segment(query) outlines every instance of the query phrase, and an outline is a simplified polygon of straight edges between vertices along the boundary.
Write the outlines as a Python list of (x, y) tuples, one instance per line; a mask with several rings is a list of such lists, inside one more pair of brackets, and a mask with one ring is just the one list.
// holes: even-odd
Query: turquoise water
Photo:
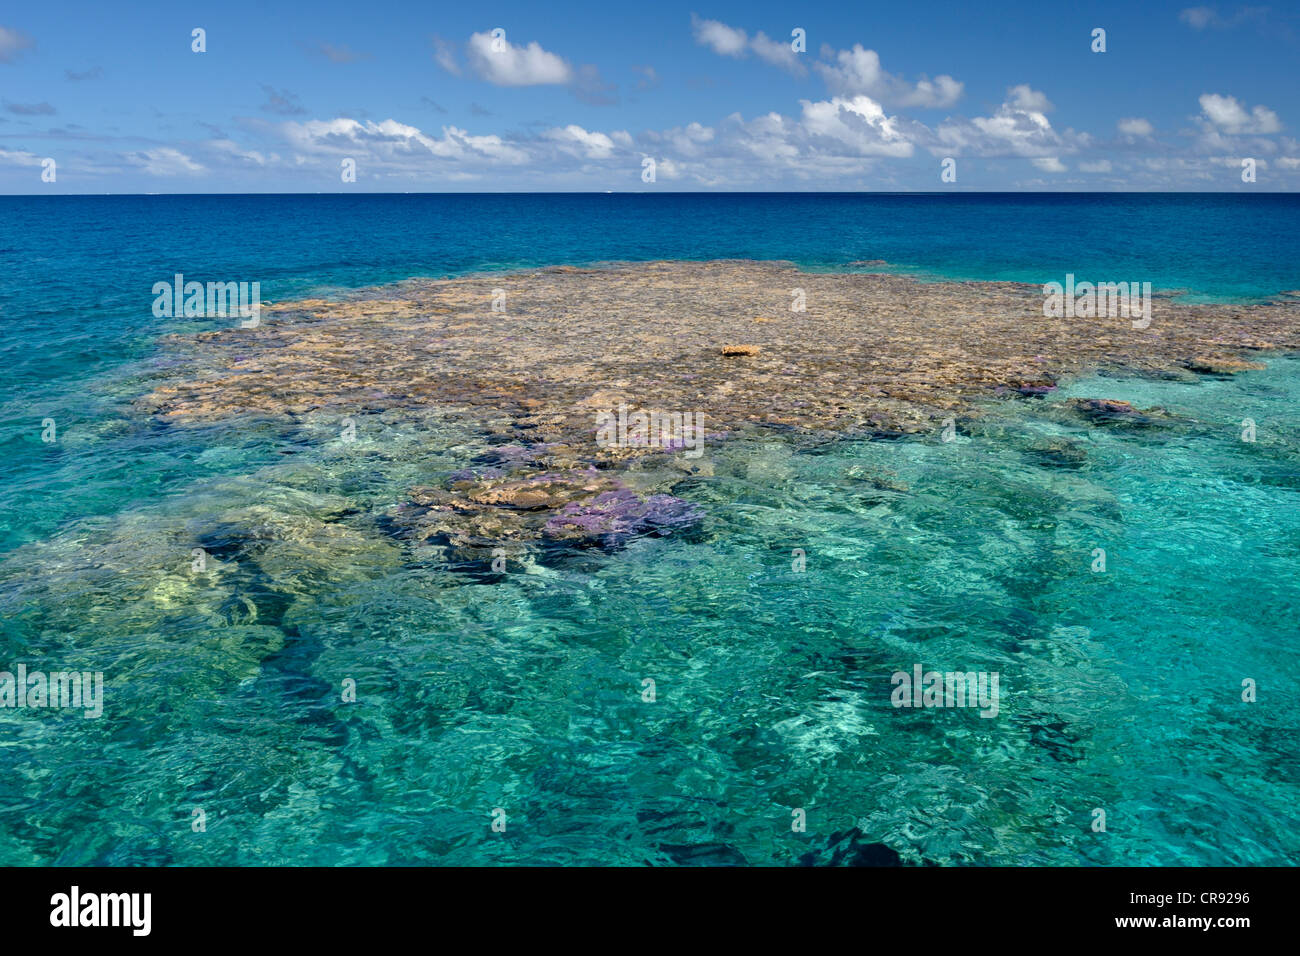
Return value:
[[(133, 416), (127, 403), (173, 370), (155, 344), (159, 333), (207, 326), (154, 320), (148, 287), (178, 270), (203, 278), (265, 278), (268, 299), (408, 275), (518, 264), (528, 256), (592, 258), (739, 255), (799, 246), (762, 219), (737, 215), (699, 234), (662, 226), (635, 240), (615, 231), (578, 257), (536, 210), (469, 252), (407, 237), (393, 196), (366, 221), (311, 235), (311, 197), (157, 199), (178, 211), (161, 234), (137, 199), (89, 200), (73, 214), (50, 213), (52, 200), (0, 200), (4, 353), (0, 663), (104, 671), (105, 715), (0, 709), (0, 864), (418, 863), (787, 864), (822, 854), (850, 827), (911, 862), (1009, 864), (1279, 864), (1297, 853), (1297, 558), (1300, 554), (1300, 358), (1270, 357), (1268, 370), (1192, 384), (1096, 378), (1046, 399), (990, 399), (984, 418), (953, 440), (815, 442), (755, 430), (708, 451), (713, 474), (684, 478), (673, 490), (708, 514), (697, 536), (637, 539), (622, 551), (568, 554), (485, 581), (426, 553), (402, 552), (384, 519), (409, 488), (473, 464), (482, 440), (439, 414), (358, 422), (359, 442), (341, 446), (331, 420), (289, 431), (269, 422), (240, 421), (194, 429), (162, 428)], [(1160, 284), (1216, 294), (1264, 294), (1300, 284), (1265, 252), (1225, 266), (1210, 254), (1214, 241), (1169, 255)], [(890, 674), (914, 666), (1000, 673), (1000, 712), (892, 708)], [(1066, 409), (1069, 396), (1116, 398), (1172, 411), (1168, 424), (1142, 429), (1087, 424)], [(939, 272), (941, 261), (898, 254), (898, 210), (876, 239), (801, 258), (823, 268), (866, 257)], [(997, 273), (1034, 269), (1023, 235)], [(1269, 229), (1295, 228), (1295, 207), (1282, 200)], [(581, 230), (581, 204), (622, 197), (574, 197), (566, 230)], [(1048, 272), (1066, 254), (1039, 237)], [(470, 225), (449, 214), (444, 235), (463, 239)], [(196, 545), (213, 555), (204, 573), (189, 568)], [(42, 443), (40, 420), (58, 421), (59, 441)], [(793, 809), (806, 811), (807, 833), (791, 832)], [(1258, 682), (1258, 701), (1241, 701), (1245, 678)], [(1244, 418), (1257, 422), (1256, 442), (1240, 440)], [(344, 680), (356, 681), (357, 702), (340, 699)], [(1106, 811), (1106, 832), (1092, 832), (1095, 809)], [(508, 819), (504, 834), (490, 828), (497, 807)], [(953, 253), (953, 274), (979, 264)]]

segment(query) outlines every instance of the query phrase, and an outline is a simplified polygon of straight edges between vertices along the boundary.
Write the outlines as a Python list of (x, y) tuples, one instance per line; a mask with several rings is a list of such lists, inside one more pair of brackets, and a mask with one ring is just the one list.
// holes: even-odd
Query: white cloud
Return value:
[(807, 70), (800, 59), (800, 54), (795, 53), (789, 41), (773, 40), (760, 30), (751, 41), (751, 47), (756, 55), (764, 61), (800, 76), (806, 75)]
[(793, 117), (771, 112), (747, 120), (737, 112), (713, 127), (696, 122), (664, 131), (648, 131), (639, 138), (643, 153), (672, 160), (680, 178), (706, 187), (764, 185), (784, 181), (843, 183), (846, 179), (857, 180), (882, 159), (908, 157), (914, 153), (913, 133), (917, 125), (887, 114), (880, 104), (864, 96), (817, 101), (803, 100), (801, 115)]
[(378, 123), (342, 117), (331, 120), (282, 123), (281, 131), (288, 142), (302, 154), (356, 158), (360, 166), (364, 159), (384, 168), (426, 168), (428, 158), (484, 164), (521, 164), (528, 161), (528, 153), (521, 147), (507, 142), (497, 135), (476, 136), (454, 126), (444, 126), (441, 137), (433, 137), (412, 126), (389, 119)]
[(1032, 89), (1026, 84), (1020, 84), (1009, 88), (1008, 93), (1009, 98), (1008, 102), (1014, 109), (1029, 112), (1045, 113), (1052, 111), (1054, 107), (1043, 93)]
[(746, 123), (738, 112), (727, 118), (726, 124), (729, 140), (735, 149), (748, 158), (756, 159), (765, 164), (789, 164), (797, 160), (800, 154), (800, 147), (793, 142), (798, 125), (777, 113), (771, 112)]
[(936, 76), (933, 81), (924, 76), (914, 85), (882, 69), (879, 54), (856, 43), (852, 49), (840, 51), (835, 55), (835, 64), (818, 63), (814, 66), (822, 76), (829, 90), (838, 95), (866, 94), (881, 102), (901, 106), (939, 108), (951, 106), (962, 96), (964, 85), (947, 75)]
[(790, 42), (772, 39), (760, 30), (751, 39), (746, 31), (714, 20), (706, 20), (692, 13), (693, 34), (697, 43), (708, 47), (718, 54), (735, 58), (743, 58), (751, 51), (764, 61), (800, 76), (806, 75), (807, 71), (800, 58), (800, 54), (795, 53)]
[(607, 159), (613, 154), (615, 144), (609, 135), (597, 132), (590, 132), (577, 125), (572, 124), (562, 128), (554, 128), (546, 131), (542, 136), (559, 144), (561, 149), (571, 154), (591, 159)]
[[(1290, 184), (1298, 180), (1300, 141), (1265, 133), (1282, 129), (1276, 113), (1264, 106), (1248, 106), (1227, 95), (1205, 94), (1195, 119), (1196, 151), (1175, 161), (1156, 148), (1153, 123), (1141, 117), (1122, 117), (1107, 146), (1127, 151), (1115, 166), (1084, 132), (1054, 127), (1048, 117), (1054, 107), (1045, 93), (1025, 83), (1008, 87), (1003, 102), (986, 116), (950, 116), (930, 127), (867, 92), (829, 93), (799, 99), (796, 107), (744, 117), (737, 112), (717, 122), (692, 121), (638, 132), (559, 121), (529, 129), (483, 136), (449, 124), (425, 129), (393, 119), (282, 117), (245, 119), (232, 139), (214, 126), (211, 139), (198, 143), (176, 142), (177, 149), (138, 143), (141, 152), (114, 153), (118, 173), (125, 164), (138, 176), (174, 177), (183, 191), (188, 177), (222, 169), (235, 180), (338, 182), (339, 160), (351, 157), (368, 183), (395, 183), (387, 188), (425, 188), (473, 182), (487, 188), (640, 188), (640, 156), (654, 156), (658, 180), (683, 188), (909, 188), (929, 181), (918, 178), (928, 163), (899, 164), (921, 149), (940, 156), (1018, 157), (1031, 177), (1017, 183), (1045, 188), (1084, 188), (1123, 181), (1131, 187), (1187, 185), (1219, 181), (1228, 157), (1269, 158)], [(874, 52), (859, 47), (842, 53), (823, 47), (819, 67), (830, 83), (869, 85), (896, 98), (933, 100), (940, 95), (886, 74)], [(571, 91), (581, 80), (580, 71), (533, 45), (541, 60), (520, 45), (496, 54), (480, 49), (477, 56), (505, 57), (494, 79), (504, 85), (568, 76)], [(39, 164), (34, 154), (0, 150), (0, 166)], [(491, 71), (469, 56), (467, 74), (475, 77)], [(742, 56), (758, 58), (754, 35), (747, 34)], [(491, 34), (475, 34), (481, 44), (491, 44)]]
[(460, 66), (456, 59), (452, 45), (439, 36), (434, 36), (432, 40), (435, 61), (445, 70), (455, 76), (460, 76), (462, 71)]
[(150, 175), (161, 176), (171, 176), (203, 173), (207, 171), (205, 167), (178, 150), (170, 147), (164, 147), (131, 154), (128, 158)]
[(714, 140), (716, 131), (697, 122), (693, 122), (684, 127), (678, 127), (665, 132), (662, 138), (668, 143), (679, 153), (686, 156), (697, 156), (703, 151), (704, 146)]
[(1212, 7), (1200, 6), (1182, 9), (1179, 14), (1179, 20), (1197, 30), (1212, 28), (1219, 30), (1230, 29), (1251, 21), (1258, 22), (1263, 21), (1269, 12), (1268, 8), (1263, 6), (1244, 6), (1239, 8), (1232, 15), (1225, 17)]
[(267, 165), (267, 157), (259, 151), (253, 150), (245, 150), (233, 141), (228, 139), (219, 139), (208, 141), (207, 147), (223, 155), (239, 161), (246, 165), (261, 167)]
[(5, 63), (11, 62), (24, 50), (34, 46), (34, 41), (28, 36), (14, 29), (0, 26), (0, 62)]
[(482, 79), (499, 86), (563, 85), (572, 82), (575, 77), (573, 68), (562, 58), (545, 50), (535, 41), (525, 46), (516, 46), (503, 38), (500, 42), (501, 49), (493, 50), (495, 40), (489, 32), (473, 33), (468, 44), (468, 54), (471, 67)]
[(1279, 132), (1282, 127), (1275, 112), (1265, 106), (1257, 105), (1249, 113), (1235, 97), (1215, 94), (1204, 94), (1199, 99), (1203, 115), (1215, 129), (1229, 135), (1250, 134), (1270, 134)]
[(731, 27), (718, 21), (702, 19), (693, 13), (692, 18), (693, 33), (697, 43), (710, 47), (716, 54), (734, 57), (742, 57), (748, 50), (748, 36), (743, 29)]
[(914, 145), (899, 131), (896, 118), (886, 116), (880, 104), (863, 94), (850, 98), (833, 97), (830, 101), (813, 102), (802, 100), (803, 110), (802, 127), (812, 136), (830, 138), (846, 146), (859, 155), (906, 157), (912, 155)]
[(1189, 25), (1195, 29), (1204, 29), (1217, 20), (1217, 13), (1210, 7), (1202, 6), (1182, 9), (1179, 14), (1179, 20)]
[(43, 158), (26, 151), (15, 151), (0, 149), (0, 162), (10, 164), (25, 166), (37, 166), (41, 164)]
[(1063, 153), (1075, 152), (1089, 145), (1090, 137), (1068, 129), (1062, 133), (1053, 129), (1044, 112), (1053, 107), (1044, 94), (1022, 84), (1008, 89), (1008, 98), (991, 117), (960, 118), (946, 120), (937, 130), (938, 147), (967, 150), (982, 155), (1002, 155), (1049, 159), (1058, 157)]
[(1143, 118), (1121, 118), (1117, 124), (1117, 129), (1123, 135), (1135, 137), (1150, 137), (1154, 131), (1153, 125), (1147, 120)]
[(670, 158), (663, 158), (657, 162), (657, 176), (669, 179), (675, 179), (680, 178), (683, 174), (677, 163)]

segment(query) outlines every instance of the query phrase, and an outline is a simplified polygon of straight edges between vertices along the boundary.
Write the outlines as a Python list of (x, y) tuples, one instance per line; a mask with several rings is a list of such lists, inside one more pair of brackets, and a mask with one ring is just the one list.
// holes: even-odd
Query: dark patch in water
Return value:
[(846, 832), (836, 831), (828, 840), (826, 848), (801, 855), (799, 866), (899, 867), (903, 865), (901, 856), (886, 844), (877, 842), (866, 842), (865, 835), (855, 826)]
[(684, 866), (745, 866), (748, 862), (741, 852), (730, 845), (718, 843), (702, 843), (700, 844), (659, 844), (658, 849), (670, 857), (674, 863)]
[(1046, 751), (1054, 760), (1064, 763), (1075, 763), (1082, 759), (1082, 752), (1078, 746), (1080, 739), (1068, 731), (1068, 724), (1047, 714), (1027, 714), (1016, 718), (1016, 722), (1027, 725), (1030, 743)]

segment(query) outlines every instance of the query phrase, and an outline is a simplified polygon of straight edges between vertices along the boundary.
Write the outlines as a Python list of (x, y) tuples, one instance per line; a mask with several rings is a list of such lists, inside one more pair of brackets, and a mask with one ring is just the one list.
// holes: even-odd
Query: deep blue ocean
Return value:
[[(231, 426), (163, 429), (140, 419), (129, 404), (158, 378), (159, 337), (214, 328), (229, 321), (154, 318), (152, 285), (183, 272), (187, 279), (261, 281), (263, 300), (322, 295), (405, 278), (609, 260), (748, 258), (791, 260), (807, 269), (896, 269), (925, 278), (1140, 281), (1202, 301), (1253, 301), (1300, 288), (1300, 195), (809, 194), (0, 196), (0, 671), (23, 660), (104, 671), (108, 689), (104, 717), (0, 709), (0, 864), (419, 863), (793, 863), (851, 827), (913, 862), (1007, 864), (1291, 864), (1300, 846), (1299, 640), (1300, 600), (1300, 358), (1273, 356), (1267, 370), (1197, 384), (1109, 379), (1075, 382), (1047, 401), (1010, 403), (990, 414), (999, 427), (952, 443), (847, 441), (812, 452), (785, 436), (736, 441), (716, 451), (714, 476), (682, 491), (710, 515), (704, 540), (646, 539), (584, 564), (487, 582), (443, 568), (402, 564), (391, 547), (333, 516), (365, 514), (470, 462), (473, 437), (450, 433), (343, 460), (324, 446), (285, 460), (281, 435)], [(196, 586), (184, 571), (197, 528), (251, 517), (330, 532), (293, 537), (258, 570), (279, 609), (274, 621), (229, 612), (239, 596)], [(890, 708), (888, 674), (917, 660), (1002, 671), (1006, 698), (998, 721), (967, 713), (909, 714)], [(1166, 407), (1199, 423), (1175, 434), (1078, 429), (1049, 414), (1051, 402), (1099, 395)], [(1036, 439), (1079, 442), (1087, 461), (1065, 470), (1032, 455)], [(815, 573), (792, 574), (784, 540), (814, 541)], [(909, 493), (863, 492), (862, 474), (889, 471)], [(366, 690), (356, 704), (340, 704), (334, 677), (345, 670)], [(1259, 441), (1237, 440), (1242, 419), (1259, 422)], [(654, 705), (639, 697), (647, 673), (661, 688)], [(1088, 569), (1097, 546), (1111, 559), (1105, 575)], [(498, 806), (510, 815), (506, 834), (489, 829)], [(793, 810), (807, 811), (808, 832), (790, 830)], [(1245, 678), (1258, 683), (1258, 702), (1241, 701)], [(57, 422), (59, 441), (42, 442), (44, 420)]]

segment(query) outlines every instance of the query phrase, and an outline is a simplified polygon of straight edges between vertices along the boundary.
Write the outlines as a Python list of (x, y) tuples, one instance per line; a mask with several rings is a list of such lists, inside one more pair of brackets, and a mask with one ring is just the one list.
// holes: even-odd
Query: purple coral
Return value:
[(583, 503), (571, 502), (545, 524), (544, 533), (547, 537), (578, 542), (599, 543), (611, 547), (622, 545), (631, 537), (641, 534), (665, 535), (697, 524), (703, 517), (702, 511), (688, 501), (660, 493), (643, 500), (633, 491), (621, 489), (603, 493)]

